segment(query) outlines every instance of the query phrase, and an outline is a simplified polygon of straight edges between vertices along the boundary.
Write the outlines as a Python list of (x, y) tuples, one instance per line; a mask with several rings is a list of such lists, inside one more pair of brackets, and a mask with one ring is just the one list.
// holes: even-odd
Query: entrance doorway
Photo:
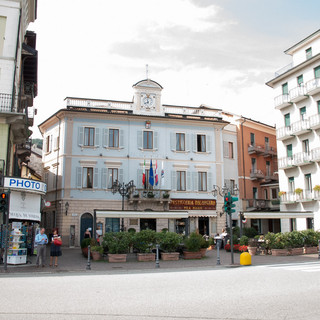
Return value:
[(84, 213), (81, 217), (80, 237), (80, 244), (84, 238), (84, 234), (86, 230), (86, 229), (90, 228), (91, 229), (90, 234), (91, 232), (91, 237), (95, 236), (92, 234), (93, 230), (93, 216), (89, 213)]
[(156, 219), (140, 219), (140, 230), (144, 230), (148, 229), (156, 231)]
[(210, 236), (209, 235), (209, 218), (207, 217), (199, 217), (199, 234), (204, 235)]

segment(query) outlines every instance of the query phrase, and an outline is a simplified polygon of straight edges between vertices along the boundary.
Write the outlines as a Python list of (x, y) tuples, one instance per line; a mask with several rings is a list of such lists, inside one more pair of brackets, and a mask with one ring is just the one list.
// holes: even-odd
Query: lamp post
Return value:
[[(124, 183), (125, 182), (121, 183), (117, 180), (113, 183), (112, 188), (112, 192), (113, 194), (118, 193), (122, 196), (122, 211), (124, 211), (124, 197), (129, 195), (134, 192), (135, 188), (134, 181), (132, 180), (126, 184)], [(124, 229), (124, 219), (122, 216), (121, 226), (121, 230), (123, 233)]]
[[(228, 195), (238, 195), (239, 190), (236, 184), (232, 189), (230, 186), (230, 188), (225, 185), (221, 188), (219, 186), (215, 185), (214, 184), (212, 192), (214, 197), (216, 197), (219, 192), (219, 195), (224, 198), (225, 197)], [(231, 264), (234, 264), (233, 247), (233, 239), (232, 220), (232, 213), (229, 213), (230, 234), (230, 238), (231, 254)], [(226, 225), (227, 223), (227, 217), (228, 213), (226, 213)]]

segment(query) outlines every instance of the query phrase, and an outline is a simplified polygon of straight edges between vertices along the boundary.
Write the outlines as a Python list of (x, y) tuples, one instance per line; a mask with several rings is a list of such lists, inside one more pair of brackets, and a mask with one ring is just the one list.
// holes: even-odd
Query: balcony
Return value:
[(292, 168), (296, 166), (294, 163), (294, 161), (293, 157), (283, 157), (278, 159), (278, 163), (279, 169), (287, 169)]
[(282, 195), (281, 195), (280, 199), (281, 203), (286, 204), (292, 204), (296, 203), (296, 194), (293, 192), (288, 192), (286, 193)]
[(320, 129), (320, 115), (319, 113), (314, 115), (313, 115), (309, 117), (309, 122), (310, 128), (314, 130), (319, 129)]
[(277, 140), (283, 141), (289, 139), (293, 137), (292, 130), (291, 126), (286, 126), (284, 127), (278, 128), (276, 132), (277, 138)]
[(170, 191), (165, 189), (151, 190), (139, 189), (135, 189), (135, 192), (129, 196), (129, 203), (133, 203), (135, 205), (142, 202), (157, 202), (164, 205), (164, 207), (169, 203), (170, 199)]
[(250, 172), (250, 176), (251, 180), (253, 180), (264, 179), (265, 175), (264, 174), (261, 170), (257, 169), (251, 169)]
[(275, 173), (270, 173), (272, 172), (268, 173), (268, 171), (265, 176), (265, 180), (269, 182), (270, 181), (278, 181), (278, 174), (274, 172)]
[(302, 85), (290, 90), (289, 93), (289, 101), (293, 103), (295, 103), (303, 100), (307, 98), (309, 96), (306, 93), (306, 91), (304, 85)]
[(291, 131), (293, 135), (297, 135), (298, 136), (307, 133), (311, 131), (309, 121), (309, 119), (306, 119), (302, 120), (292, 123), (291, 127)]
[(260, 210), (267, 211), (279, 210), (280, 208), (280, 201), (277, 199), (272, 200), (260, 199), (246, 199), (246, 211), (256, 211)]
[(314, 78), (306, 83), (306, 90), (307, 94), (312, 95), (316, 94), (320, 92), (320, 78)]
[(304, 190), (301, 192), (302, 193), (296, 194), (296, 201), (299, 202), (306, 202), (313, 201), (315, 198), (314, 192), (315, 191), (307, 189), (309, 190)]
[(263, 151), (265, 151), (263, 146), (258, 145), (254, 144), (249, 144), (248, 147), (248, 153), (251, 154), (261, 154), (265, 152)]
[(320, 162), (320, 148), (314, 148), (316, 149), (312, 149), (311, 152), (311, 161), (318, 162)]
[(14, 107), (15, 108), (10, 107), (12, 106), (12, 95), (10, 94), (0, 93), (0, 112), (10, 113), (11, 112), (17, 112), (16, 108)]
[(307, 165), (313, 163), (312, 161), (311, 154), (308, 152), (300, 152), (293, 155), (293, 162), (295, 166), (302, 166)]
[(289, 106), (293, 103), (290, 102), (289, 94), (283, 94), (279, 96), (278, 96), (274, 99), (275, 103), (275, 108), (279, 110), (281, 110), (281, 109)]
[(266, 146), (264, 150), (264, 154), (263, 152), (264, 157), (272, 156), (276, 156), (277, 154), (277, 150), (272, 147), (268, 146)]

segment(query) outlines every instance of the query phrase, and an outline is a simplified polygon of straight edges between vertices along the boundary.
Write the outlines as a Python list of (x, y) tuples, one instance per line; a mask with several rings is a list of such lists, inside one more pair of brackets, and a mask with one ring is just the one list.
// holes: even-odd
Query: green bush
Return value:
[(136, 233), (136, 229), (134, 228), (129, 228), (128, 231), (130, 233)]
[(208, 248), (209, 246), (209, 241), (205, 241), (207, 240), (203, 237), (202, 236), (201, 244), (201, 248)]
[(275, 237), (273, 243), (270, 244), (271, 249), (284, 249), (289, 247), (289, 245), (288, 238), (286, 234), (278, 233), (274, 235), (276, 236)]
[(286, 238), (288, 242), (288, 246), (291, 248), (300, 248), (304, 246), (304, 236), (301, 232), (297, 231), (291, 231), (293, 232), (289, 232), (285, 233)]
[(138, 249), (140, 253), (150, 253), (151, 251), (154, 247), (157, 241), (157, 235), (155, 231), (153, 230), (147, 229), (139, 232), (134, 235), (133, 240), (133, 244), (136, 249)]
[(130, 243), (131, 243), (132, 239), (132, 234), (127, 232), (112, 232), (108, 233), (105, 233), (102, 244), (104, 248), (107, 248), (109, 253), (112, 254), (124, 254), (128, 252)]
[(203, 239), (201, 235), (200, 235), (195, 232), (192, 232), (189, 237), (185, 240), (185, 244), (187, 251), (196, 252), (200, 251), (202, 240)]
[(258, 233), (256, 229), (252, 227), (248, 228), (243, 228), (243, 235), (247, 236), (249, 238), (254, 238), (257, 234), (258, 236)]
[(243, 235), (240, 239), (239, 243), (242, 247), (244, 245), (248, 246), (248, 242), (249, 238), (247, 236)]
[(237, 234), (233, 234), (233, 244), (239, 244), (239, 236), (238, 238)]
[(309, 230), (305, 230), (301, 231), (302, 234), (304, 238), (304, 245), (307, 246), (317, 246), (318, 244), (319, 236), (319, 232), (317, 232), (311, 229), (307, 229)]
[(103, 254), (104, 250), (102, 246), (93, 246), (91, 249), (91, 251), (98, 252), (101, 254)]
[(240, 230), (239, 226), (235, 226), (234, 228), (233, 226), (233, 235), (236, 235), (238, 237), (236, 238), (240, 238)]
[(83, 248), (87, 248), (91, 243), (92, 238), (91, 240), (91, 238), (86, 238), (82, 240), (81, 242), (81, 246), (82, 250)]
[(163, 234), (162, 233), (160, 240), (159, 239), (161, 249), (166, 252), (175, 252), (182, 241), (182, 236), (174, 232), (167, 232)]

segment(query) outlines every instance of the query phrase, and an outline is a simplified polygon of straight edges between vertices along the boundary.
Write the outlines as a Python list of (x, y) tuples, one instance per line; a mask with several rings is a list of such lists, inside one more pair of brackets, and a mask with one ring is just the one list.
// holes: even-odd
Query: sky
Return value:
[(37, 112), (32, 138), (42, 137), (37, 126), (58, 110), (65, 107), (64, 97), (78, 97), (109, 100), (132, 101), (133, 95), (132, 85), (146, 77), (146, 63), (149, 67), (149, 78), (163, 85), (162, 104), (194, 106), (207, 105), (260, 121), (271, 125), (275, 125), (274, 92), (265, 83), (275, 77), (273, 73), (291, 62), (291, 57), (282, 52), (320, 28), (319, 18), (320, 0), (131, 0), (44, 0), (38, 2), (37, 20), (27, 28), (37, 33), (38, 67), (38, 95), (33, 102)]

